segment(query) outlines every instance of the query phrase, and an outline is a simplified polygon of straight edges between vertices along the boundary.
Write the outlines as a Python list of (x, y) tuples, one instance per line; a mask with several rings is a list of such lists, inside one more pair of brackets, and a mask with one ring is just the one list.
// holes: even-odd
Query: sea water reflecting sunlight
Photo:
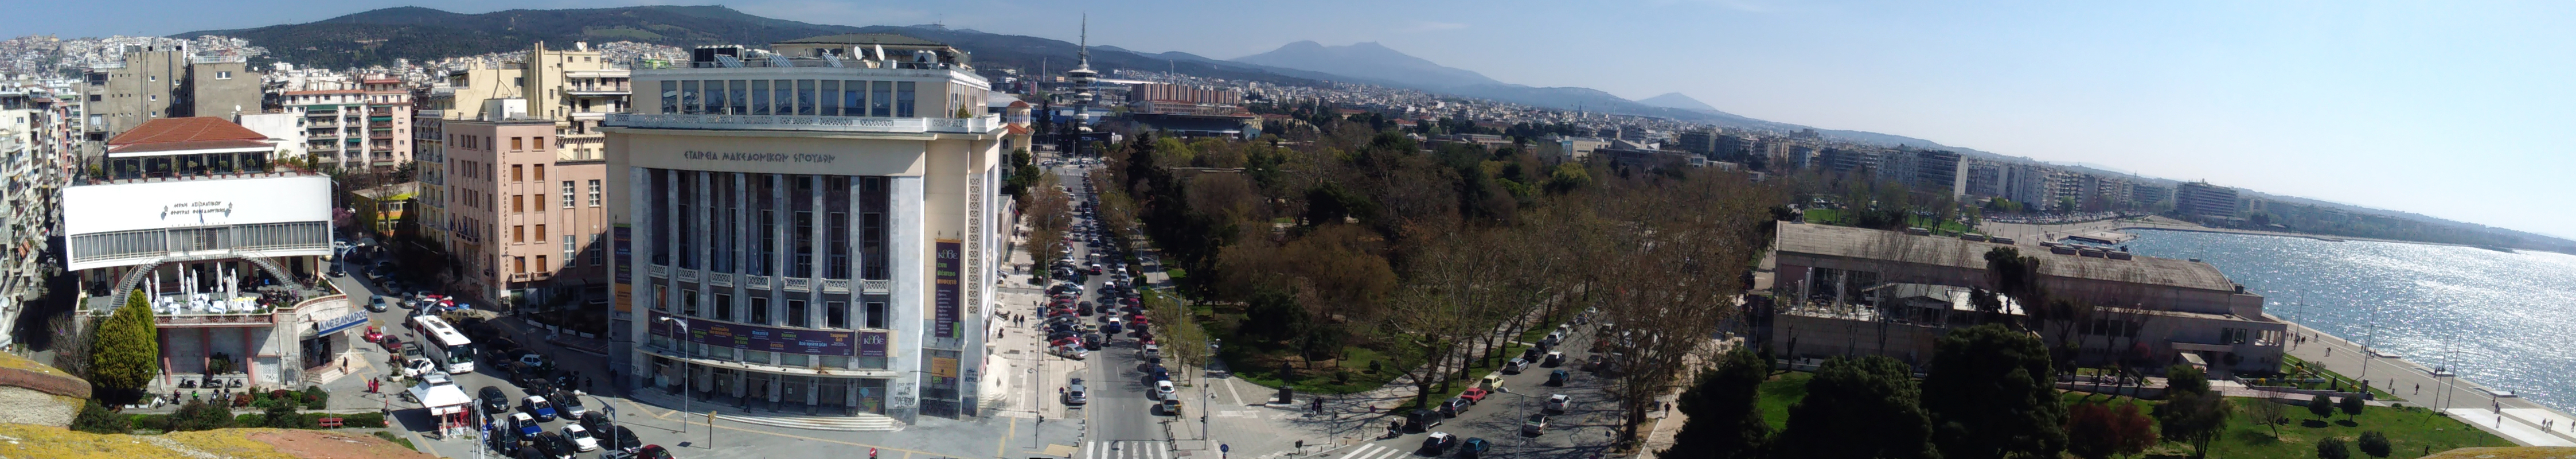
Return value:
[(2203, 260), (2216, 266), (2231, 279), (2266, 297), (2268, 313), (2353, 340), (2428, 366), (2444, 365), (2446, 355), (2461, 377), (2566, 411), (2576, 406), (2576, 256), (2534, 251), (2511, 253), (2466, 247), (2357, 241), (2333, 242), (2304, 238), (2151, 230), (2140, 229), (2127, 247), (2139, 255)]

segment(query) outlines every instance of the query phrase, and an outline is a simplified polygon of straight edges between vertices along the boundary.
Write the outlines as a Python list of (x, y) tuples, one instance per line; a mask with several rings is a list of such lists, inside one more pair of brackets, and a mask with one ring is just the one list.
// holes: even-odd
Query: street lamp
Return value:
[[(682, 368), (682, 378), (684, 382), (682, 413), (690, 413), (689, 398), (693, 389), (690, 385), (694, 382), (687, 365), (686, 345), (690, 336), (689, 324), (688, 320), (666, 316), (658, 316), (657, 320), (665, 322), (678, 324), (681, 328), (682, 333), (677, 340)], [(687, 420), (683, 416), (681, 432), (686, 433)]]

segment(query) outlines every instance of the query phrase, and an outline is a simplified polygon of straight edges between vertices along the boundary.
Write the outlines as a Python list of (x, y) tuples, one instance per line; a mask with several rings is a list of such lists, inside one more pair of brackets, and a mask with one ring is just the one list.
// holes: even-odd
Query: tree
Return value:
[(2067, 419), (2066, 434), (2069, 440), (2067, 452), (2086, 459), (2095, 459), (2138, 454), (2153, 446), (2158, 440), (2152, 428), (2153, 421), (2140, 411), (2136, 403), (2122, 403), (2116, 410), (2100, 402), (2080, 404), (2070, 407)]
[[(133, 397), (133, 393), (142, 389), (158, 371), (157, 333), (150, 308), (144, 294), (138, 289), (129, 294), (127, 304), (115, 311), (101, 326), (97, 334), (91, 368), (93, 384), (114, 393), (113, 397)], [(113, 402), (120, 398), (108, 398)]]
[(1694, 387), (1680, 396), (1676, 405), (1689, 418), (1677, 435), (1673, 446), (1658, 453), (1658, 457), (1727, 459), (1763, 457), (1763, 445), (1771, 432), (1758, 405), (1758, 388), (1768, 377), (1769, 363), (1745, 346), (1740, 346), (1726, 354), (1716, 369), (1701, 372), (1695, 379)]
[(2050, 351), (2039, 339), (2026, 332), (2014, 331), (1996, 323), (1952, 330), (1938, 340), (1929, 372), (1922, 382), (1922, 406), (1935, 424), (1935, 439), (1944, 457), (1963, 458), (2012, 457), (2053, 457), (2067, 447), (2066, 409), (2054, 390)]
[(1775, 442), (1776, 456), (1820, 459), (1939, 458), (1939, 450), (1932, 444), (1930, 420), (1918, 406), (1919, 393), (1905, 364), (1884, 356), (1837, 357), (1819, 366), (1807, 385), (1808, 394), (1790, 408), (1788, 423)]
[(2316, 450), (2318, 459), (2347, 459), (2351, 456), (2345, 441), (2338, 437), (2327, 437), (2322, 439), (2317, 443)]
[(2335, 404), (2329, 396), (2322, 394), (2317, 394), (2306, 405), (2307, 410), (2313, 415), (2321, 420), (2332, 414), (2335, 409)]
[(2355, 417), (2362, 413), (2366, 405), (2359, 395), (2343, 397), (2339, 402), (2338, 406), (2343, 413), (2347, 416), (2347, 420), (2351, 420)]
[(52, 336), (48, 348), (55, 353), (52, 363), (58, 368), (76, 377), (87, 379), (91, 377), (90, 370), (92, 346), (97, 330), (95, 324), (82, 320), (83, 315), (77, 311), (60, 313), (47, 321), (46, 330)]
[(131, 427), (129, 418), (109, 410), (93, 399), (87, 401), (84, 407), (73, 421), (70, 427), (74, 430), (102, 434), (121, 434), (131, 432)]
[(2185, 365), (2175, 365), (2167, 369), (2168, 379), (2167, 400), (2155, 408), (2154, 415), (2158, 422), (2162, 437), (2168, 440), (2190, 443), (2194, 448), (2194, 459), (2206, 457), (2210, 443), (2224, 428), (2231, 409), (2230, 404), (2220, 395), (2209, 391), (2206, 379), (2198, 369)]
[(2380, 432), (2375, 430), (2364, 432), (2358, 437), (2357, 448), (2366, 454), (2375, 457), (2386, 457), (2392, 454), (2392, 445), (2387, 436)]
[(2269, 400), (2255, 400), (2244, 406), (2248, 415), (2256, 424), (2270, 428), (2275, 438), (2279, 437), (2278, 426), (2287, 422), (2287, 405)]
[(281, 428), (300, 428), (304, 427), (301, 416), (297, 414), (296, 405), (282, 399), (265, 410), (263, 420), (266, 427)]

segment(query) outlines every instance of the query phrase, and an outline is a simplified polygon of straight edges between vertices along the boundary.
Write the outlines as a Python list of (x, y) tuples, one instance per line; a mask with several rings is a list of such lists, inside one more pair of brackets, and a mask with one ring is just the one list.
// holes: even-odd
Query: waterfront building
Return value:
[[(2088, 365), (2133, 357), (2137, 348), (2156, 366), (2179, 363), (2207, 366), (2220, 374), (2278, 368), (2287, 336), (2287, 324), (2264, 314), (2264, 297), (2245, 290), (2208, 263), (2130, 255), (2120, 251), (2062, 245), (2026, 246), (1859, 228), (1779, 222), (1773, 255), (1778, 267), (1770, 290), (1780, 301), (1765, 333), (1774, 350), (1795, 358), (1856, 354), (1889, 355), (1918, 365), (1927, 364), (1938, 336), (1948, 329), (2001, 318), (1976, 311), (1966, 300), (1971, 290), (1987, 286), (1984, 254), (1997, 247), (2013, 247), (2039, 260), (2039, 282), (2053, 298), (2081, 301), (2100, 307), (2087, 321), (2043, 322), (2041, 334), (2049, 340), (2068, 335), (2083, 352), (2078, 361)], [(2023, 305), (2008, 305), (2000, 315), (2021, 316)]]
[(683, 67), (635, 69), (634, 84), (660, 96), (636, 100), (635, 112), (609, 115), (607, 128), (613, 287), (611, 367), (632, 385), (778, 409), (892, 418), (984, 416), (999, 395), (978, 393), (996, 361), (985, 347), (995, 277), (1008, 231), (997, 224), (1004, 140), (1011, 132), (1000, 116), (983, 114), (990, 86), (957, 48), (897, 35), (859, 33), (774, 43), (775, 54), (736, 47), (700, 47)]
[(344, 375), (335, 358), (354, 351), (345, 332), (366, 323), (366, 314), (320, 279), (332, 254), (333, 186), (330, 177), (280, 162), (276, 146), (263, 135), (216, 117), (151, 119), (108, 141), (106, 151), (62, 194), (67, 267), (77, 275), (84, 310), (101, 317), (124, 305), (130, 292), (142, 291), (154, 309), (163, 368), (149, 390), (170, 390), (183, 380), (207, 374), (244, 381), (247, 387), (299, 387)]
[(2234, 217), (2239, 209), (2238, 191), (2232, 188), (2212, 185), (2205, 181), (2180, 183), (2174, 190), (2175, 212), (2194, 219), (2205, 220), (2221, 220)]

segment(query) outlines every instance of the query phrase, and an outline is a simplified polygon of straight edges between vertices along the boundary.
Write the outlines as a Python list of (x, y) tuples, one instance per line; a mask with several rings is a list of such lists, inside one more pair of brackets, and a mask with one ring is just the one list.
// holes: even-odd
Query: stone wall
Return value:
[(69, 425), (92, 393), (88, 382), (52, 367), (13, 355), (0, 354), (0, 423), (19, 423), (63, 427)]

